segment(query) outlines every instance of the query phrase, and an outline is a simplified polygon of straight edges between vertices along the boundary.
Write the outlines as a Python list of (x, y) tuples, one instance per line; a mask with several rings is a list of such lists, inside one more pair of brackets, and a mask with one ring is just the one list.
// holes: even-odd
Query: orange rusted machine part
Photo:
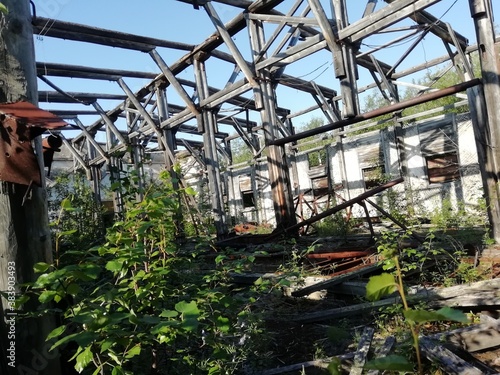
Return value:
[(28, 102), (17, 102), (15, 103), (0, 103), (0, 180), (25, 185), (35, 184), (41, 186), (41, 172), (31, 142), (36, 137), (40, 135), (48, 129), (57, 129), (69, 125), (58, 117), (47, 111), (43, 110)]

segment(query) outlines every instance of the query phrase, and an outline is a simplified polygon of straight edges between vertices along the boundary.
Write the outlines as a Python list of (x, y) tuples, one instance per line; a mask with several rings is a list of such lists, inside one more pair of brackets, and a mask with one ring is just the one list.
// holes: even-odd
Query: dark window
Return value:
[(385, 170), (384, 166), (380, 165), (380, 166), (371, 167), (362, 169), (362, 173), (365, 187), (366, 190), (368, 190), (379, 186), (385, 182), (384, 178)]
[(249, 191), (245, 192), (242, 192), (243, 207), (246, 208), (251, 207), (255, 207), (255, 203), (253, 191)]
[(458, 159), (457, 152), (444, 154), (428, 156), (426, 158), (427, 173), (428, 175), (429, 183), (440, 183), (452, 181), (460, 179), (460, 175)]

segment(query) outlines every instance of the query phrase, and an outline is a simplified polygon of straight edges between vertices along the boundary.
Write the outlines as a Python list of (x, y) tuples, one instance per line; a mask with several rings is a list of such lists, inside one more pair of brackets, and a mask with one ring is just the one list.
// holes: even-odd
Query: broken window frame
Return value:
[[(385, 166), (382, 164), (378, 164), (369, 167), (361, 168), (361, 174), (365, 190), (369, 190), (379, 186), (386, 182), (385, 175)], [(373, 178), (369, 178), (369, 173), (373, 173)]]

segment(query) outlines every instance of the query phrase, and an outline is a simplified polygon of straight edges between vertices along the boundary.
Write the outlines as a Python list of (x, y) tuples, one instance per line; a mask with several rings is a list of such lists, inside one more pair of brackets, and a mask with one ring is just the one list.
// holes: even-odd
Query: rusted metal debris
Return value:
[(46, 129), (56, 129), (67, 125), (68, 124), (56, 116), (33, 105), (27, 102), (19, 102), (15, 103), (4, 103), (0, 104), (0, 180), (28, 186), (32, 184), (41, 185), (41, 174), (36, 156), (33, 149), (31, 142), (35, 137), (41, 135)]

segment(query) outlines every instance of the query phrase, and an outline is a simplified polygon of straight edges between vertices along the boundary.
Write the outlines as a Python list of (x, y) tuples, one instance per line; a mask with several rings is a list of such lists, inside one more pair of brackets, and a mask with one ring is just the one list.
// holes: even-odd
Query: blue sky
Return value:
[[(214, 27), (203, 9), (196, 10), (188, 4), (172, 0), (150, 0), (143, 2), (124, 0), (34, 0), (38, 15), (47, 18), (78, 23), (115, 30), (191, 44), (199, 44), (215, 31)], [(139, 52), (36, 36), (35, 47), (37, 61), (154, 72), (160, 72), (148, 54)], [(301, 77), (338, 90), (338, 81), (334, 78), (331, 55), (327, 51), (317, 53), (287, 67), (286, 73)], [(452, 25), (454, 29), (470, 39), (470, 44), (476, 44), (473, 24), (469, 10), (468, 0), (443, 0), (437, 4), (427, 9), (433, 15)], [(400, 66), (400, 70), (446, 54), (443, 44), (433, 36), (428, 35), (424, 40)], [(92, 83), (88, 80), (68, 79), (48, 77), (66, 91), (123, 93), (117, 84), (112, 82), (104, 82)], [(209, 85), (222, 88), (231, 74), (233, 67), (219, 64), (211, 58), (208, 63)], [(279, 105), (297, 110), (302, 106), (312, 105), (312, 98), (301, 98), (298, 92), (278, 92)], [(385, 49), (375, 55), (378, 59), (393, 64), (413, 41), (409, 40), (393, 48)], [(359, 19), (367, 2), (363, 0), (347, 0), (349, 16), (351, 23)], [(238, 10), (215, 2), (213, 5), (224, 23), (233, 18)], [(360, 51), (366, 51), (387, 40), (395, 38), (396, 34), (383, 37), (374, 37), (364, 41)], [(186, 53), (182, 51), (158, 49), (167, 64), (172, 64)], [(247, 34), (238, 34), (233, 39), (249, 61), (250, 52)], [(135, 91), (146, 84), (147, 80), (127, 79), (127, 84)], [(360, 86), (364, 85), (369, 73), (360, 70)], [(194, 80), (192, 72), (188, 70), (180, 74), (181, 78)], [(500, 0), (493, 0), (494, 13), (500, 12)], [(287, 0), (282, 7), (285, 13), (295, 1)], [(106, 109), (114, 108), (115, 103), (108, 101), (101, 105)], [(61, 105), (43, 104), (44, 108), (62, 107)], [(329, 1), (323, 0), (324, 8), (329, 9)], [(386, 4), (379, 0), (377, 10)], [(49, 89), (40, 82), (40, 89), (44, 90)], [(307, 117), (296, 121), (307, 121)]]

